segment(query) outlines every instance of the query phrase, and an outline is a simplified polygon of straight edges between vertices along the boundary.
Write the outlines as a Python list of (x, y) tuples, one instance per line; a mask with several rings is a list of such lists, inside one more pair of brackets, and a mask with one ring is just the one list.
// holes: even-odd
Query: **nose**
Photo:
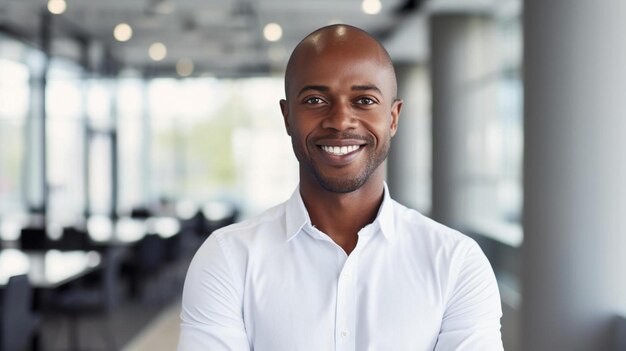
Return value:
[(349, 103), (339, 102), (333, 105), (331, 109), (328, 110), (328, 114), (322, 122), (322, 127), (326, 129), (333, 129), (338, 131), (342, 131), (351, 129), (356, 128), (357, 123), (357, 119)]

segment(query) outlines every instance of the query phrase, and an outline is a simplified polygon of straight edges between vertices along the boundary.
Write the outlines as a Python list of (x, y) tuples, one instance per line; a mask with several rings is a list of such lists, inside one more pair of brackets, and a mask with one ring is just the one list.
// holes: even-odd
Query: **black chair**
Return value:
[(206, 204), (201, 211), (204, 219), (204, 223), (207, 237), (209, 235), (213, 232), (223, 227), (234, 223), (239, 215), (237, 207), (231, 203), (223, 201), (213, 201)]
[(618, 316), (616, 319), (616, 329), (615, 327), (616, 335), (616, 346), (615, 350), (622, 351), (626, 350), (626, 317), (622, 316)]
[(136, 207), (131, 210), (131, 218), (138, 219), (146, 219), (152, 216), (152, 211), (146, 207)]
[(141, 274), (151, 274), (159, 270), (159, 269), (164, 262), (166, 255), (166, 247), (164, 239), (155, 234), (147, 234), (139, 243), (137, 249), (137, 267)]
[(161, 269), (164, 265), (167, 254), (166, 240), (155, 234), (148, 234), (139, 242), (136, 248), (132, 279), (132, 283), (134, 286), (134, 293), (145, 300), (151, 297), (159, 298), (164, 291), (162, 286), (156, 289), (156, 296), (147, 296), (149, 284), (156, 282), (157, 285), (161, 285), (160, 277)]
[(21, 230), (19, 241), (20, 243), (20, 248), (23, 250), (44, 250), (50, 248), (50, 241), (47, 236), (45, 228), (35, 227), (26, 227)]
[(196, 235), (201, 238), (206, 238), (208, 229), (207, 227), (206, 220), (201, 210), (198, 210), (194, 215), (186, 219), (181, 221), (181, 231), (191, 231)]
[(89, 246), (88, 235), (86, 231), (79, 229), (75, 227), (64, 227), (61, 238), (58, 243), (57, 246), (58, 249), (63, 251), (80, 250), (88, 250)]
[(7, 351), (19, 351), (28, 349), (32, 344), (34, 336), (38, 333), (41, 322), (40, 316), (33, 312), (32, 308), (33, 304), (33, 293), (32, 288), (26, 275), (18, 275), (10, 278), (6, 287), (3, 292), (0, 307), (0, 350)]
[(101, 271), (95, 272), (99, 274), (99, 279), (93, 280), (88, 284), (68, 287), (65, 291), (56, 292), (48, 303), (48, 308), (54, 311), (59, 312), (68, 317), (69, 321), (68, 334), (71, 349), (81, 350), (79, 336), (80, 317), (88, 315), (102, 315), (104, 323), (105, 341), (108, 345), (107, 349), (117, 350), (116, 340), (111, 325), (111, 312), (118, 302), (120, 293), (119, 272), (124, 250), (123, 248), (115, 247), (106, 250), (103, 255), (103, 267)]

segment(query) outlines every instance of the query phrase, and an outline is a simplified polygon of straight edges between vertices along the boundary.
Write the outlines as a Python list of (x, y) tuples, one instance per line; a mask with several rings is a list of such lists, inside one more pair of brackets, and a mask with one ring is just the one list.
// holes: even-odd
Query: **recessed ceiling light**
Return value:
[(362, 5), (361, 3), (361, 8), (363, 12), (370, 15), (374, 15), (380, 13), (382, 6), (380, 0), (363, 0)]
[(275, 23), (268, 23), (264, 28), (263, 33), (266, 40), (273, 42), (280, 40), (282, 36), (282, 28), (279, 24)]
[(123, 42), (127, 41), (132, 37), (133, 33), (132, 27), (129, 25), (125, 23), (119, 23), (119, 24), (115, 26), (113, 34), (115, 39), (121, 42)]
[(193, 72), (194, 68), (194, 64), (193, 63), (190, 59), (186, 58), (182, 58), (177, 62), (176, 66), (176, 70), (179, 75), (183, 77), (185, 77), (190, 76)]
[(66, 11), (67, 5), (65, 1), (66, 0), (49, 0), (48, 5), (48, 9), (50, 13), (58, 15), (63, 13)]
[(163, 43), (159, 42), (155, 42), (150, 46), (149, 51), (149, 55), (152, 60), (156, 61), (160, 61), (164, 59), (166, 57), (167, 53), (167, 49), (165, 45)]

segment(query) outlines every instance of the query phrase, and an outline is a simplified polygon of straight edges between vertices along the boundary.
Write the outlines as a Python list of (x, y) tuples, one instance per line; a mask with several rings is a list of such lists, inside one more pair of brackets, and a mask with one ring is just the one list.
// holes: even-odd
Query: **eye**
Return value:
[(377, 103), (374, 99), (367, 97), (361, 97), (356, 100), (355, 103), (359, 105), (372, 105)]
[(324, 102), (321, 98), (317, 97), (311, 97), (304, 100), (304, 103), (307, 104), (315, 105), (324, 103)]

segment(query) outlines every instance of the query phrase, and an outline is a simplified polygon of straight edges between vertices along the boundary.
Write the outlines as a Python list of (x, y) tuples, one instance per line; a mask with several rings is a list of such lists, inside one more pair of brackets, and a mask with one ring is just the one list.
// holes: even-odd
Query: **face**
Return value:
[(296, 59), (287, 86), (287, 99), (280, 102), (288, 134), (291, 136), (293, 148), (300, 165), (301, 182), (311, 182), (330, 192), (345, 193), (357, 190), (366, 183), (374, 172), (381, 172), (380, 166), (387, 156), (391, 138), (395, 133), (402, 102), (395, 98), (395, 79), (392, 68), (369, 50), (363, 50), (358, 44), (356, 49), (330, 49), (310, 55), (304, 54), (305, 59)]

